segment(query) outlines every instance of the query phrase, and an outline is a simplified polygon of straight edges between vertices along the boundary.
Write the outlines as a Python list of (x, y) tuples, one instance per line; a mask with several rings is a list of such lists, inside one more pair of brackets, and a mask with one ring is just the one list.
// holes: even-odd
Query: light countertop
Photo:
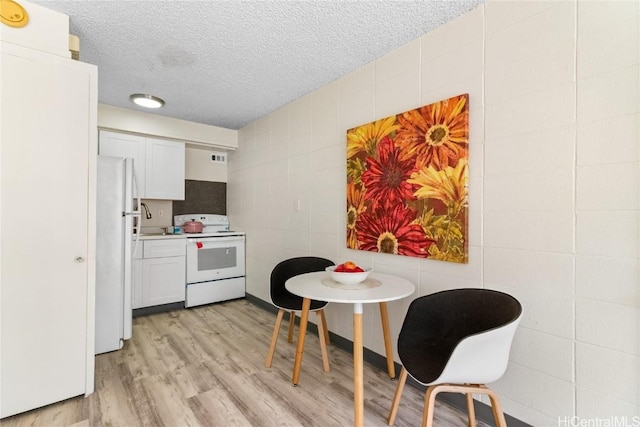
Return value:
[[(188, 236), (185, 234), (173, 234), (153, 233), (144, 233), (140, 234), (140, 240), (150, 240), (171, 239), (184, 239)], [(135, 235), (134, 238), (135, 240)]]

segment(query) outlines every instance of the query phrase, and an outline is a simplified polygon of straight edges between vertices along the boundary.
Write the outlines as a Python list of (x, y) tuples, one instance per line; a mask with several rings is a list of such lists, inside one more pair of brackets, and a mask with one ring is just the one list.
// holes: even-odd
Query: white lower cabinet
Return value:
[(186, 239), (174, 239), (147, 240), (142, 242), (142, 258), (134, 260), (133, 270), (134, 274), (133, 309), (185, 301), (185, 277), (186, 265), (185, 257)]

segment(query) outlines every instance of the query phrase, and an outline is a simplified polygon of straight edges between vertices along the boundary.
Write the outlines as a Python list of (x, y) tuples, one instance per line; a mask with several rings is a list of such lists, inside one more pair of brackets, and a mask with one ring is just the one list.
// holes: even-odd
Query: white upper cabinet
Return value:
[(100, 131), (99, 140), (99, 154), (104, 155), (118, 157), (130, 158), (134, 159), (134, 169), (136, 177), (137, 188), (141, 198), (145, 197), (146, 179), (145, 150), (146, 146), (143, 138), (136, 136), (112, 132)]
[(140, 198), (153, 199), (184, 200), (185, 160), (185, 143), (177, 141), (171, 141), (107, 131), (100, 131), (99, 154), (112, 156), (133, 158)]
[(185, 200), (185, 146), (183, 142), (178, 142), (146, 138), (146, 198), (153, 199)]

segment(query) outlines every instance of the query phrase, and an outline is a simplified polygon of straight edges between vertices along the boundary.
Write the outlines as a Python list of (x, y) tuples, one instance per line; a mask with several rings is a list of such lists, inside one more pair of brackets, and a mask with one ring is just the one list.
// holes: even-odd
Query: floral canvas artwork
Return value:
[(463, 94), (347, 130), (347, 248), (463, 263), (468, 262), (468, 167), (469, 121), (468, 94)]

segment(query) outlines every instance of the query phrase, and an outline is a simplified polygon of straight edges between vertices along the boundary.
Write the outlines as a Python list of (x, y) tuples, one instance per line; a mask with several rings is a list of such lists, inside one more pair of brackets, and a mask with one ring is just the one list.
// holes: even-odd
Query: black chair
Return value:
[(436, 396), (439, 392), (456, 392), (466, 394), (470, 426), (475, 426), (475, 414), (473, 404), (473, 394), (484, 394), (489, 396), (497, 426), (507, 427), (497, 394), (484, 385), (500, 378), (506, 370), (513, 336), (522, 316), (522, 306), (514, 297), (501, 292), (484, 289), (454, 289), (416, 298), (410, 305), (398, 338), (398, 354), (403, 366), (389, 416), (388, 425), (394, 424), (403, 388), (408, 374), (420, 384), (427, 386), (422, 426), (432, 427), (433, 413)]
[[(301, 312), (303, 298), (295, 295), (286, 290), (285, 283), (289, 278), (302, 274), (311, 272), (324, 271), (326, 267), (335, 265), (332, 261), (317, 257), (296, 257), (281, 262), (272, 270), (270, 282), (270, 293), (273, 304), (279, 308), (265, 367), (271, 367), (281, 324), (285, 311), (290, 313), (288, 336), (288, 342), (292, 344), (296, 312)], [(328, 302), (311, 300), (310, 311), (315, 311), (317, 316), (318, 333), (323, 361), (323, 368), (325, 372), (330, 371), (326, 346), (329, 342), (329, 337), (324, 310)]]

